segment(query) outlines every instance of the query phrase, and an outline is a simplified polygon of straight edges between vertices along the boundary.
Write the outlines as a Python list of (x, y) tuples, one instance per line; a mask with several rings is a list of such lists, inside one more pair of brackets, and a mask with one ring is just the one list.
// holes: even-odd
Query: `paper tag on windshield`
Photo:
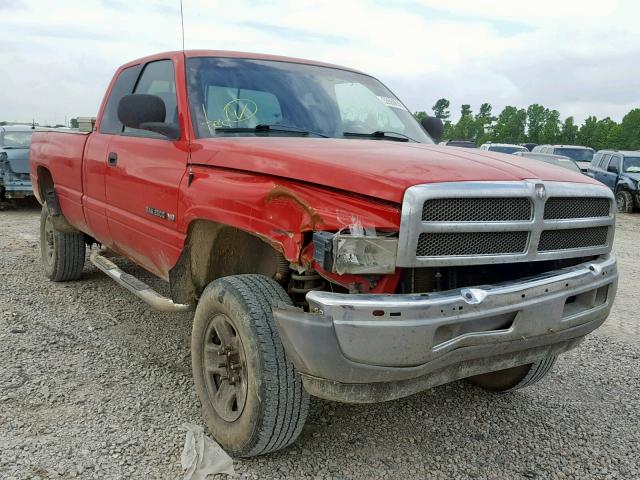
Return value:
[(390, 97), (381, 96), (377, 96), (377, 97), (385, 106), (393, 108), (401, 109), (406, 111), (406, 109), (404, 105), (398, 100), (394, 98)]

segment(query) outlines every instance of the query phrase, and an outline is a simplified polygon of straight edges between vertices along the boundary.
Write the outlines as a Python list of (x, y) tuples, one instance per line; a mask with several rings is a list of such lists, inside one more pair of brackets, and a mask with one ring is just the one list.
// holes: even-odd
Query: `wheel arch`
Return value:
[(36, 197), (40, 204), (44, 204), (46, 200), (46, 192), (54, 190), (55, 184), (50, 170), (46, 167), (40, 165), (36, 168), (37, 182), (37, 188), (33, 191)]
[(182, 252), (175, 266), (170, 270), (169, 275), (172, 297), (175, 301), (185, 303), (194, 303), (207, 285), (216, 279), (227, 276), (243, 274), (260, 274), (282, 283), (288, 279), (289, 265), (282, 252), (282, 246), (234, 226), (206, 219), (196, 219), (189, 224), (187, 236)]

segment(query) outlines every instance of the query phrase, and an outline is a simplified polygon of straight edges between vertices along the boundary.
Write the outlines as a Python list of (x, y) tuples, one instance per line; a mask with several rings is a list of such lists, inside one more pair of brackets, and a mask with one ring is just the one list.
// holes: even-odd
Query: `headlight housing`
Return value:
[(344, 233), (315, 232), (313, 237), (314, 245), (314, 258), (325, 270), (340, 274), (387, 274), (395, 272), (398, 241), (397, 237), (377, 234), (371, 235), (356, 235)]

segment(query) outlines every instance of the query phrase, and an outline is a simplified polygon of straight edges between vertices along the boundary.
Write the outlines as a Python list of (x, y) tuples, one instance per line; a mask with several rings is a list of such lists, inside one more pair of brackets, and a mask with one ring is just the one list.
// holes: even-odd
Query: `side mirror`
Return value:
[(609, 165), (607, 169), (608, 172), (612, 173), (619, 174), (619, 170), (617, 166), (615, 165)]
[(440, 119), (436, 117), (426, 116), (420, 122), (425, 131), (427, 132), (436, 143), (441, 140), (444, 132), (444, 127), (443, 123)]
[(171, 123), (165, 123), (166, 111), (165, 103), (159, 96), (144, 94), (134, 94), (130, 95), (126, 95), (120, 99), (117, 112), (118, 118), (126, 127), (151, 131), (158, 133), (165, 136), (170, 139), (175, 140), (179, 138), (181, 134), (178, 126)]

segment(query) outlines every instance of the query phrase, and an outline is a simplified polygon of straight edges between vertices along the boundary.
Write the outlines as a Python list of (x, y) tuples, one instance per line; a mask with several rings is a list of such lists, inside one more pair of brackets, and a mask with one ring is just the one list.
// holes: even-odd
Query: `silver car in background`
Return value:
[(520, 151), (513, 154), (527, 159), (531, 159), (538, 160), (561, 167), (580, 173), (583, 171), (580, 168), (577, 163), (570, 158), (565, 156), (551, 154), (547, 154), (531, 152), (524, 152)]
[(595, 153), (595, 151), (591, 148), (583, 146), (569, 145), (539, 145), (534, 148), (532, 152), (539, 153), (559, 155), (571, 158), (572, 160), (576, 162), (582, 172), (586, 174)]

